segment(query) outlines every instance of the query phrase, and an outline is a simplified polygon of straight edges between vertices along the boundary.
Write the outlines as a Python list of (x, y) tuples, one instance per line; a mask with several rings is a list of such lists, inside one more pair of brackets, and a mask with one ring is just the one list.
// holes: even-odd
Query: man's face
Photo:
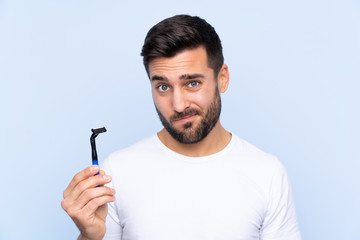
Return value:
[(185, 50), (170, 58), (159, 57), (151, 61), (149, 65), (149, 70), (152, 87), (152, 93), (156, 109), (163, 125), (170, 135), (179, 142), (187, 144), (196, 143), (204, 139), (217, 123), (219, 119), (221, 108), (221, 102), (217, 79), (215, 79), (213, 68), (208, 68), (206, 51), (203, 47), (199, 47), (191, 50)]

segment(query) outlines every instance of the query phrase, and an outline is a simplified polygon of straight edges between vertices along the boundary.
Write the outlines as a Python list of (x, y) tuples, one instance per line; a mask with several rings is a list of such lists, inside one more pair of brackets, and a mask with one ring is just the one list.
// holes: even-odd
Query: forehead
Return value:
[(176, 75), (191, 74), (197, 72), (205, 73), (207, 71), (212, 71), (212, 69), (208, 67), (207, 60), (207, 56), (206, 51), (204, 47), (199, 47), (194, 49), (186, 50), (180, 52), (173, 57), (159, 57), (155, 58), (150, 62), (149, 66), (149, 70), (150, 78), (155, 75)]

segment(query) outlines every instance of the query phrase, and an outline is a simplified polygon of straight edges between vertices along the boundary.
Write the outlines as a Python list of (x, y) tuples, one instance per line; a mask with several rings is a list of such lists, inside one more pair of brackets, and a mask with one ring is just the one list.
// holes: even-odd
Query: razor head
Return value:
[(93, 164), (95, 163), (96, 165), (97, 159), (97, 153), (96, 148), (95, 139), (98, 135), (99, 134), (107, 131), (105, 127), (102, 127), (98, 128), (94, 128), (90, 130), (93, 132), (90, 138), (91, 147), (92, 151), (92, 158)]
[(97, 134), (102, 133), (107, 131), (105, 127), (102, 127), (98, 128), (94, 128), (90, 130), (95, 134)]
[(98, 135), (99, 134), (107, 131), (105, 127), (102, 127), (98, 128), (94, 128), (90, 130), (93, 132), (90, 138), (91, 142), (95, 142), (95, 139)]

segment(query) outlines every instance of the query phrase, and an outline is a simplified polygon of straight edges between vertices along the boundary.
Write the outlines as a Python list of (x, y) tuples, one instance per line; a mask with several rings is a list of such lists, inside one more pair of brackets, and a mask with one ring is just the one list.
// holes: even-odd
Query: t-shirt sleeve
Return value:
[(268, 204), (266, 215), (264, 219), (263, 224), (261, 231), (261, 240), (301, 240), (301, 236), (299, 231), (297, 218), (296, 213), (294, 200), (291, 187), (288, 176), (285, 169), (281, 163), (278, 161), (275, 167), (273, 176), (270, 181), (269, 199)]
[[(106, 219), (106, 232), (104, 237), (103, 240), (118, 240), (122, 239), (122, 229), (117, 211), (116, 203), (114, 202), (110, 202), (112, 203), (108, 203), (108, 213)], [(101, 168), (109, 175), (112, 176), (111, 171), (111, 169), (109, 165), (109, 159), (108, 159), (102, 164)], [(111, 182), (106, 186), (113, 188), (114, 188), (114, 186), (112, 182)]]

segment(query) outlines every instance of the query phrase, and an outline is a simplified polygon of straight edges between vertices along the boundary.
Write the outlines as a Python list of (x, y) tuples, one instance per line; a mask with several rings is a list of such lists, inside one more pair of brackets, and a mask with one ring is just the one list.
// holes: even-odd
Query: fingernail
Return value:
[(114, 194), (116, 193), (115, 189), (111, 189), (111, 193)]
[(104, 180), (108, 180), (107, 181), (111, 180), (111, 177), (107, 175), (105, 175), (103, 176)]
[(98, 165), (92, 165), (90, 169), (92, 173), (93, 172), (98, 171)]

